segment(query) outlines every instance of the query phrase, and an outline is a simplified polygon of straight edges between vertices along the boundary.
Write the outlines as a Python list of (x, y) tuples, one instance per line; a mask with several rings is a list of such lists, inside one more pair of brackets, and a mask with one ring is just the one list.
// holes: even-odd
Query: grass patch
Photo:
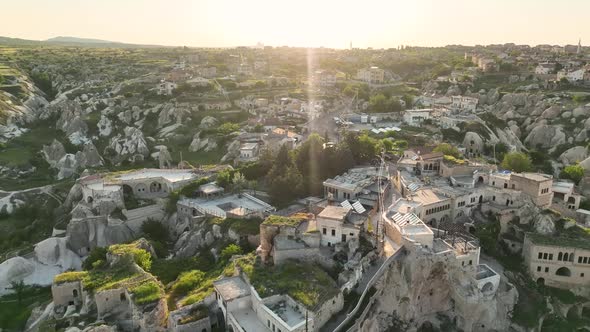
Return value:
[(149, 303), (156, 301), (160, 299), (164, 296), (164, 291), (156, 281), (150, 280), (130, 289), (130, 291), (133, 295), (134, 302), (139, 305)]
[(258, 218), (246, 219), (242, 219), (224, 218), (226, 219), (218, 218), (212, 218), (207, 221), (211, 225), (219, 225), (224, 233), (230, 229), (241, 235), (255, 235), (259, 234), (260, 229), (260, 225), (262, 222), (262, 220)]
[[(315, 264), (311, 264), (290, 260), (279, 266), (264, 266), (259, 263), (255, 262), (256, 258), (255, 254), (253, 254), (237, 259), (236, 263), (249, 278), (253, 286), (262, 298), (277, 294), (287, 294), (308, 308), (312, 309), (316, 308), (339, 293), (339, 290), (335, 281), (330, 277), (328, 273)], [(305, 278), (294, 278), (294, 276), (305, 276)]]
[(180, 325), (184, 325), (193, 322), (195, 322), (204, 318), (208, 317), (209, 313), (208, 307), (200, 305), (193, 308), (192, 308), (188, 314), (180, 319), (179, 324)]
[(23, 331), (27, 320), (29, 317), (34, 306), (47, 302), (51, 300), (51, 288), (47, 287), (27, 286), (21, 296), (21, 301), (19, 302), (16, 294), (11, 294), (0, 297), (0, 329), (7, 331)]
[(285, 217), (276, 215), (272, 215), (268, 217), (262, 222), (263, 225), (278, 226), (286, 226), (295, 227), (299, 225), (302, 221), (306, 219), (306, 217), (301, 216)]

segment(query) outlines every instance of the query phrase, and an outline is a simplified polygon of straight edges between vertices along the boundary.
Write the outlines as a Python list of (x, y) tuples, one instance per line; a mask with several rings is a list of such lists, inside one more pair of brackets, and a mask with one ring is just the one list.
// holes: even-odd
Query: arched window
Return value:
[(559, 252), (558, 257), (558, 261), (562, 261), (563, 257), (563, 256), (562, 252)]
[(574, 260), (574, 253), (570, 253), (569, 258), (569, 262), (573, 262)]
[(566, 252), (563, 256), (563, 261), (568, 261), (569, 259), (568, 260), (569, 254), (567, 253)]
[(566, 267), (562, 267), (558, 269), (557, 268), (556, 275), (561, 276), (570, 277), (571, 275), (571, 271)]

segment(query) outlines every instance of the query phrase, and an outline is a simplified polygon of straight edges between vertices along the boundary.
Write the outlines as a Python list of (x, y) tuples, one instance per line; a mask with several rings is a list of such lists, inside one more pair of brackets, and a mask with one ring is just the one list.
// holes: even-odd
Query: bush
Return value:
[(576, 165), (572, 165), (566, 166), (560, 174), (560, 177), (564, 179), (568, 179), (572, 180), (577, 185), (584, 176), (585, 171), (583, 167), (578, 164)]
[(82, 268), (86, 270), (90, 270), (94, 268), (94, 264), (99, 261), (105, 262), (106, 258), (107, 248), (103, 247), (94, 247), (96, 248), (92, 249), (88, 256), (85, 260), (82, 265)]
[(193, 271), (186, 272), (182, 272), (174, 284), (171, 289), (173, 294), (176, 296), (180, 296), (188, 294), (192, 290), (198, 288), (205, 279), (205, 273), (201, 271), (197, 270), (191, 270)]
[(134, 297), (134, 302), (137, 304), (141, 304), (150, 303), (160, 299), (164, 295), (163, 291), (159, 285), (156, 281), (150, 280), (150, 281), (143, 283), (138, 286), (133, 288), (130, 290)]
[(502, 168), (516, 172), (524, 172), (532, 170), (532, 163), (530, 158), (526, 154), (518, 152), (513, 152), (505, 155), (501, 165)]
[(221, 251), (220, 259), (223, 261), (227, 261), (233, 256), (242, 254), (242, 248), (239, 246), (235, 244), (231, 244), (229, 245)]
[(153, 240), (161, 243), (165, 243), (169, 240), (169, 236), (168, 229), (161, 223), (153, 219), (149, 219), (143, 223), (141, 227), (141, 230), (149, 240)]

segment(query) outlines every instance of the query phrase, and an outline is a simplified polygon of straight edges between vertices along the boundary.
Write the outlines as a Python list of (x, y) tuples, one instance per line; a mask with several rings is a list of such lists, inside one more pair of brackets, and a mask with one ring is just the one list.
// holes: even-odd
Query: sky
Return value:
[(249, 46), (261, 41), (264, 45), (345, 48), (352, 42), (353, 47), (391, 48), (401, 45), (426, 46), (442, 46), (450, 44), (474, 45), (513, 42), (519, 44), (577, 44), (579, 37), (584, 45), (590, 44), (590, 0), (56, 0), (55, 0), (4, 1), (0, 15), (0, 36), (39, 40), (60, 36), (69, 36), (100, 39), (130, 43), (176, 46), (217, 47)]

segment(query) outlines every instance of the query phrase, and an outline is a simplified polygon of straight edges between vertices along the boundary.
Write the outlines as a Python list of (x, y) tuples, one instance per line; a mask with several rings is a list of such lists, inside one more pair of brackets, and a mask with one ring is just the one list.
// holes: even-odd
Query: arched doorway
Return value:
[(484, 180), (483, 176), (479, 176), (478, 179), (478, 183), (483, 183), (484, 181)]
[(544, 286), (545, 284), (545, 279), (541, 277), (542, 278), (538, 278), (536, 282), (538, 286)]
[(74, 294), (72, 294), (74, 298), (77, 298), (78, 296), (78, 290), (74, 289), (72, 293)]
[(558, 268), (555, 274), (559, 276), (571, 277), (571, 272), (569, 268), (565, 267)]
[(567, 202), (571, 204), (575, 204), (575, 198), (573, 197), (569, 197), (567, 201)]

